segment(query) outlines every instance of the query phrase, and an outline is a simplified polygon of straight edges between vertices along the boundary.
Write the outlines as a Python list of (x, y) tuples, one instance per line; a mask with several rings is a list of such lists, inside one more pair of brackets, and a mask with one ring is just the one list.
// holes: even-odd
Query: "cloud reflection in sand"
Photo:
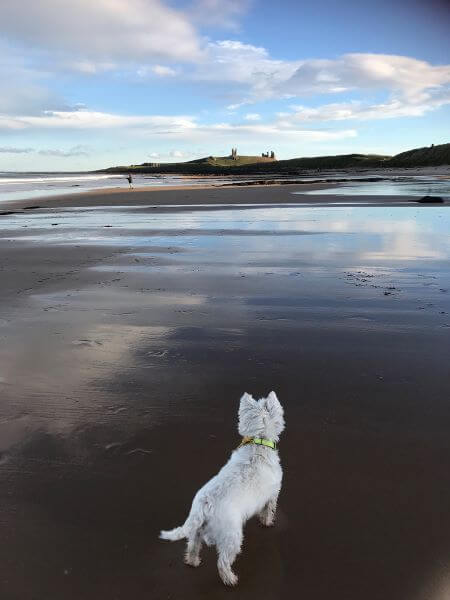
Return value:
[[(213, 316), (215, 327), (244, 332), (247, 319), (258, 318), (262, 310), (252, 303), (252, 298), (266, 298), (272, 312), (263, 318), (280, 318), (280, 327), (302, 308), (304, 322), (315, 328), (320, 310), (328, 317), (319, 317), (330, 326), (353, 327), (355, 322), (333, 312), (349, 295), (349, 284), (363, 285), (345, 278), (345, 273), (362, 271), (375, 279), (364, 284), (373, 297), (383, 295), (382, 286), (397, 288), (400, 281), (404, 301), (424, 285), (410, 269), (442, 271), (441, 285), (447, 287), (448, 273), (443, 265), (450, 255), (446, 207), (429, 209), (410, 207), (259, 207), (190, 212), (186, 210), (150, 215), (148, 210), (107, 210), (63, 211), (58, 216), (61, 225), (56, 233), (46, 226), (56, 217), (44, 212), (28, 216), (29, 229), (22, 229), (23, 222), (19, 218), (7, 222), (9, 236), (26, 244), (69, 245), (112, 244), (119, 250), (100, 264), (87, 264), (84, 272), (99, 273), (99, 281), (91, 280), (70, 293), (40, 294), (37, 290), (30, 294), (31, 310), (26, 340), (10, 334), (11, 345), (2, 362), (0, 382), (10, 399), (10, 411), (4, 412), (4, 419), (19, 419), (20, 427), (10, 427), (14, 440), (30, 427), (49, 427), (54, 431), (69, 430), (84, 422), (90, 413), (95, 422), (111, 417), (112, 394), (96, 384), (97, 379), (112, 380), (118, 371), (127, 376), (136, 368), (136, 354), (143, 345), (153, 352), (139, 362), (139, 368), (149, 368), (161, 361), (170, 340), (187, 321), (202, 327), (208, 310), (212, 314), (216, 297), (224, 295), (226, 302)], [(295, 299), (295, 304), (282, 315), (273, 315), (274, 291), (279, 295)], [(17, 393), (31, 397), (26, 415), (16, 413)], [(44, 338), (40, 326), (43, 313), (48, 324)], [(427, 289), (428, 302), (438, 302), (429, 295), (437, 292), (436, 287)], [(367, 317), (354, 308), (352, 318)], [(133, 278), (125, 286), (122, 276)], [(104, 229), (104, 223), (113, 224), (112, 228)], [(95, 403), (91, 398), (92, 387), (95, 391)], [(50, 372), (54, 374), (52, 382), (47, 379)], [(372, 328), (381, 326), (374, 320)]]
[[(163, 325), (164, 313), (188, 306), (201, 306), (206, 300), (199, 295), (162, 293), (152, 294), (151, 302), (142, 294), (131, 294), (126, 290), (97, 289), (87, 288), (70, 294), (70, 299), (64, 294), (38, 294), (33, 296), (35, 316), (29, 318), (26, 340), (10, 335), (8, 348), (2, 355), (1, 371), (4, 396), (0, 433), (0, 451), (4, 451), (28, 436), (35, 430), (43, 430), (58, 434), (66, 433), (86, 423), (110, 422), (117, 413), (116, 396), (104, 384), (97, 385), (98, 380), (113, 381), (118, 369), (132, 380), (136, 362), (136, 350), (144, 345), (149, 351), (139, 361), (139, 369), (158, 367), (166, 355), (167, 340), (175, 329), (169, 325)], [(17, 404), (23, 396), (28, 398), (26, 412), (17, 414)], [(119, 420), (137, 421), (137, 415), (127, 409)], [(47, 322), (44, 335), (42, 328), (42, 310), (50, 307), (54, 309), (44, 315)]]

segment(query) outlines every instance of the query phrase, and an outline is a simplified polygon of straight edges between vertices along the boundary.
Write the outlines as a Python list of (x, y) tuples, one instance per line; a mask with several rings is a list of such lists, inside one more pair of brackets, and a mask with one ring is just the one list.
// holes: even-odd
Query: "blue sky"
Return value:
[(256, 154), (273, 149), (279, 158), (356, 152), (393, 154), (413, 147), (450, 142), (450, 4), (441, 0), (370, 0), (324, 0), (317, 2), (250, 0), (95, 0), (42, 0), (24, 5), (19, 0), (2, 0), (0, 29), (0, 170), (71, 170), (94, 169), (112, 165), (188, 160), (207, 155), (226, 155), (236, 145), (240, 154)]

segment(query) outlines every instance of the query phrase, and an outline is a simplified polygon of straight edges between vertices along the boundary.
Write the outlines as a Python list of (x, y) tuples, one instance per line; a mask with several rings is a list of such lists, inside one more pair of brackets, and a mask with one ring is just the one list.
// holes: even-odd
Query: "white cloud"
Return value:
[[(434, 66), (425, 61), (403, 56), (376, 54), (347, 54), (333, 60), (321, 59), (282, 61), (271, 58), (265, 48), (230, 40), (209, 43), (207, 50), (207, 60), (199, 64), (192, 75), (193, 79), (224, 87), (224, 97), (234, 100), (226, 106), (228, 110), (237, 110), (243, 106), (273, 98), (305, 97), (315, 94), (341, 94), (347, 92), (385, 92), (389, 98), (384, 104), (377, 106), (336, 103), (329, 106), (319, 114), (325, 117), (326, 112), (334, 116), (329, 120), (338, 120), (346, 112), (352, 115), (359, 111), (359, 118), (375, 118), (374, 114), (398, 116), (405, 116), (421, 114), (439, 107), (445, 102), (442, 98), (450, 81), (450, 65)], [(315, 115), (303, 111), (303, 119), (307, 120)]]
[(23, 55), (9, 44), (0, 39), (0, 114), (16, 115), (21, 114), (37, 114), (44, 109), (55, 110), (64, 110), (68, 108), (67, 104), (59, 93), (51, 91), (48, 87), (50, 75), (46, 70), (30, 66)]
[(133, 129), (139, 128), (151, 131), (156, 134), (168, 134), (191, 129), (196, 127), (193, 117), (143, 116), (129, 116), (83, 110), (75, 111), (45, 111), (42, 115), (34, 116), (0, 117), (0, 129), (76, 129), (81, 130), (126, 128)]
[(41, 0), (24, 4), (15, 0), (2, 0), (0, 27), (0, 31), (6, 38), (42, 49), (53, 51), (69, 56), (82, 57), (85, 65), (108, 62), (125, 61), (134, 62), (154, 60), (160, 58), (184, 61), (197, 60), (200, 55), (200, 47), (198, 35), (186, 15), (164, 4), (159, 0), (129, 0), (125, 2), (117, 0), (71, 0), (62, 4), (60, 0)]
[[(43, 67), (34, 69), (19, 60), (6, 62), (4, 48), (0, 46), (0, 81), (5, 89), (0, 94), (0, 112), (3, 116), (3, 127), (20, 128), (24, 126), (20, 119), (11, 119), (5, 124), (6, 115), (37, 115), (43, 111), (70, 112), (70, 108), (58, 94), (51, 91), (51, 78), (63, 66), (90, 76), (120, 69), (121, 76), (132, 73), (143, 79), (156, 76), (201, 84), (210, 94), (223, 99), (230, 111), (262, 101), (293, 97), (300, 98), (315, 94), (342, 94), (349, 91), (368, 92), (384, 92), (387, 98), (382, 104), (358, 103), (333, 103), (314, 109), (301, 107), (296, 112), (295, 121), (366, 119), (422, 115), (445, 104), (446, 86), (450, 85), (450, 65), (434, 66), (425, 61), (403, 56), (362, 53), (346, 54), (335, 59), (315, 59), (288, 61), (273, 59), (265, 48), (233, 40), (201, 41), (191, 22), (197, 12), (205, 18), (224, 22), (242, 15), (248, 9), (249, 1), (231, 0), (225, 4), (216, 0), (197, 0), (183, 12), (168, 7), (160, 0), (97, 0), (94, 4), (87, 0), (73, 0), (61, 11), (60, 0), (41, 0), (30, 4), (25, 12), (14, 0), (3, 0), (0, 32), (6, 38), (39, 48), (37, 55), (40, 62), (54, 65), (47, 73)], [(243, 118), (250, 121), (256, 113), (249, 113)], [(190, 67), (180, 65), (187, 61), (194, 62)], [(164, 64), (155, 63), (160, 58)]]
[[(335, 60), (311, 60), (291, 62), (272, 60), (265, 49), (228, 40), (209, 44), (209, 60), (217, 66), (207, 69), (201, 65), (194, 77), (201, 79), (224, 81), (235, 86), (234, 93), (240, 100), (226, 106), (230, 110), (236, 110), (245, 105), (272, 98), (291, 97), (303, 97), (313, 94), (334, 94), (349, 91), (384, 91), (389, 98), (383, 103), (377, 104), (358, 102), (332, 103), (318, 108), (298, 107), (293, 116), (285, 116), (295, 121), (333, 121), (351, 119), (361, 119), (390, 118), (406, 116), (421, 116), (448, 103), (449, 91), (445, 88), (450, 82), (450, 65), (434, 66), (426, 62), (403, 56), (366, 54), (347, 54)], [(228, 87), (227, 94), (233, 93), (233, 88)]]
[(161, 77), (174, 76), (176, 75), (176, 71), (172, 68), (167, 66), (158, 65), (154, 65), (151, 69), (155, 74)]
[(43, 149), (38, 152), (40, 155), (47, 156), (61, 157), (64, 158), (72, 157), (89, 156), (89, 150), (87, 146), (81, 145), (77, 145), (67, 150), (57, 149)]
[(243, 101), (239, 103), (231, 104), (225, 107), (230, 111), (235, 111), (243, 106), (250, 104), (253, 104), (253, 102), (248, 100), (247, 101)]
[(312, 93), (338, 93), (350, 90), (388, 90), (401, 94), (406, 97), (416, 97), (425, 90), (436, 89), (450, 82), (450, 65), (434, 66), (424, 61), (409, 57), (392, 55), (355, 53), (344, 55), (335, 60), (319, 59), (303, 61), (289, 79), (283, 83), (282, 89), (297, 96)]
[(236, 30), (242, 17), (248, 10), (251, 4), (250, 0), (218, 0), (195, 0), (190, 9), (190, 13), (194, 21), (200, 24), (214, 26)]
[(199, 63), (192, 76), (194, 80), (202, 81), (239, 84), (245, 86), (240, 89), (247, 92), (250, 96), (232, 104), (235, 108), (258, 99), (265, 99), (273, 95), (275, 89), (292, 77), (301, 61), (292, 62), (272, 59), (265, 48), (243, 43), (235, 40), (223, 40), (207, 44), (205, 59)]
[(98, 61), (83, 59), (81, 60), (71, 60), (63, 61), (59, 67), (63, 70), (67, 70), (67, 69), (75, 71), (85, 75), (95, 75), (104, 72), (110, 71), (114, 71), (118, 67), (117, 63), (108, 61)]
[(53, 93), (44, 86), (30, 78), (24, 77), (18, 74), (10, 79), (4, 71), (0, 68), (0, 77), (4, 82), (0, 87), (0, 114), (16, 115), (21, 114), (36, 114), (46, 109), (63, 110), (68, 108), (67, 103), (57, 93)]
[(384, 119), (404, 117), (419, 117), (424, 115), (428, 112), (450, 103), (450, 91), (435, 95), (430, 94), (420, 95), (418, 101), (413, 98), (393, 98), (383, 103), (371, 104), (358, 101), (326, 104), (314, 108), (302, 106), (293, 106), (294, 113), (287, 116), (297, 122), (308, 122), (354, 120), (361, 120)]
[(173, 77), (178, 74), (178, 70), (168, 66), (162, 65), (156, 64), (158, 65), (144, 65), (139, 67), (136, 71), (138, 77), (144, 80), (155, 75), (159, 77)]
[(9, 147), (0, 147), (0, 153), (13, 154), (26, 154), (34, 152), (34, 148), (29, 148)]
[(156, 159), (173, 159), (173, 158), (177, 159), (186, 158), (184, 159), (190, 158), (196, 155), (194, 152), (175, 149), (176, 150), (171, 150), (167, 152), (153, 152), (149, 154), (149, 158)]
[(261, 120), (261, 115), (258, 113), (246, 113), (248, 114), (244, 115), (244, 119), (250, 121), (257, 121)]
[(0, 147), (0, 153), (11, 154), (26, 154), (35, 153), (44, 156), (48, 156), (61, 157), (65, 158), (70, 157), (89, 156), (89, 147), (82, 145), (78, 145), (66, 150), (60, 149), (45, 149), (37, 150), (33, 148), (7, 147)]
[[(137, 137), (146, 137), (156, 136), (162, 139), (177, 139), (186, 141), (207, 140), (213, 135), (216, 142), (219, 137), (229, 140), (236, 138), (245, 138), (250, 136), (263, 139), (277, 139), (281, 137), (291, 139), (313, 141), (322, 141), (346, 138), (357, 136), (357, 131), (350, 129), (333, 131), (320, 129), (316, 130), (298, 128), (292, 119), (280, 119), (267, 123), (252, 123), (246, 124), (224, 123), (201, 124), (194, 116), (165, 116), (153, 115), (131, 116), (81, 110), (77, 111), (48, 111), (40, 116), (0, 117), (0, 129), (47, 130), (100, 130), (111, 131), (119, 129)], [(173, 150), (169, 156), (180, 158), (179, 150)]]
[(358, 132), (354, 129), (338, 130), (334, 131), (326, 130), (321, 130), (301, 129), (286, 121), (276, 121), (268, 124), (248, 125), (238, 125), (226, 123), (222, 123), (198, 127), (197, 132), (203, 132), (208, 135), (212, 133), (233, 138), (233, 136), (248, 136), (256, 138), (276, 140), (282, 138), (289, 138), (293, 140), (302, 141), (318, 142), (332, 140), (356, 137)]

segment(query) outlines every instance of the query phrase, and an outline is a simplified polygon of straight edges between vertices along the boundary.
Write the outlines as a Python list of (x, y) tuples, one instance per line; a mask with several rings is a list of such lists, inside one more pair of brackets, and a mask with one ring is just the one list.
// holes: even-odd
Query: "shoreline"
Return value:
[[(135, 187), (131, 189), (115, 187), (90, 190), (58, 195), (19, 199), (0, 203), (1, 211), (24, 208), (38, 205), (43, 208), (97, 206), (140, 205), (144, 204), (159, 205), (188, 204), (207, 204), (224, 203), (224, 197), (219, 197), (227, 192), (226, 204), (230, 204), (278, 202), (273, 197), (276, 192), (283, 190), (283, 204), (289, 198), (292, 203), (299, 203), (292, 199), (292, 190), (300, 192), (306, 192), (318, 189), (332, 188), (333, 184), (293, 184), (288, 186), (284, 184), (265, 186), (219, 186), (211, 184), (199, 185), (187, 185), (180, 186), (155, 186)], [(194, 191), (199, 197), (193, 198)]]
[[(219, 177), (214, 175), (187, 175), (173, 174), (186, 181), (181, 185), (151, 185), (139, 186), (129, 190), (126, 185), (75, 190), (68, 188), (55, 193), (42, 190), (42, 194), (27, 196), (27, 192), (20, 198), (8, 199), (0, 200), (0, 214), (14, 210), (28, 208), (32, 206), (53, 207), (96, 206), (117, 206), (120, 196), (120, 205), (130, 205), (131, 197), (137, 205), (150, 204), (158, 206), (180, 204), (212, 204), (223, 203), (223, 197), (218, 196), (223, 189), (227, 190), (227, 204), (285, 203), (290, 204), (302, 203), (306, 201), (301, 193), (315, 190), (326, 189), (338, 196), (339, 186), (354, 183), (389, 181), (396, 178), (432, 177), (437, 180), (450, 178), (450, 166), (446, 165), (438, 167), (375, 169), (357, 170), (353, 169), (310, 171), (304, 174), (290, 175), (281, 173), (243, 176), (223, 175)], [(400, 196), (378, 196), (374, 194), (370, 196), (345, 196), (353, 205), (355, 201), (391, 204), (397, 202), (415, 201), (416, 197)], [(331, 201), (324, 194), (320, 197), (307, 196), (308, 203)], [(238, 191), (246, 189), (245, 198)], [(190, 180), (202, 180), (197, 184), (192, 184)], [(298, 196), (293, 201), (292, 192)], [(162, 179), (171, 175), (161, 174)], [(297, 182), (296, 178), (304, 178)], [(195, 197), (191, 196), (195, 190)]]
[[(366, 205), (401, 206), (407, 203), (416, 204), (418, 197), (414, 196), (348, 195), (339, 195), (339, 184), (323, 183), (325, 184), (284, 184), (241, 186), (215, 186), (211, 185), (199, 186), (191, 186), (143, 187), (130, 189), (116, 188), (108, 188), (29, 199), (7, 201), (0, 204), (0, 216), (6, 216), (17, 211), (41, 208), (64, 208), (142, 206), (177, 208), (177, 207), (227, 205), (231, 206), (269, 204), (279, 205), (314, 204), (320, 205), (338, 202), (343, 205), (352, 205), (359, 203)], [(329, 189), (331, 194), (315, 195), (307, 195), (308, 191)]]

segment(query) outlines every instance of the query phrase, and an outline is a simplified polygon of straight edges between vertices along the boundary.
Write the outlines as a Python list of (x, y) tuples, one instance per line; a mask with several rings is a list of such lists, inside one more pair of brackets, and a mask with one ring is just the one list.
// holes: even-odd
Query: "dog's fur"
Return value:
[[(231, 567), (237, 555), (240, 551), (243, 538), (243, 526), (248, 519), (258, 513), (262, 525), (269, 526), (273, 524), (276, 510), (277, 500), (281, 485), (282, 471), (277, 450), (264, 446), (250, 443), (239, 447), (234, 451), (226, 465), (205, 485), (199, 490), (194, 498), (189, 516), (183, 525), (170, 531), (161, 531), (160, 538), (173, 541), (187, 538), (185, 561), (188, 565), (196, 567), (200, 565), (200, 552), (203, 541), (210, 546), (215, 544), (218, 554), (218, 570), (223, 583), (227, 585), (235, 585), (238, 579)], [(283, 409), (274, 391), (258, 401), (245, 392), (240, 401), (239, 414), (239, 433), (243, 436), (264, 438), (277, 442), (284, 427)]]

